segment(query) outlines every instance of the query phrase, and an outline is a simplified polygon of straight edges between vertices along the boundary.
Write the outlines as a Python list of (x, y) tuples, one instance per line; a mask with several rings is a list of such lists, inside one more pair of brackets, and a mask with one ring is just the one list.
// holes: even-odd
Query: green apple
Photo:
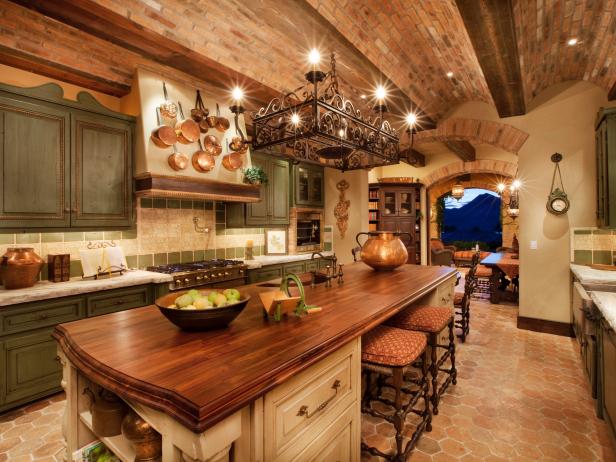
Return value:
[(191, 290), (186, 293), (191, 296), (193, 300), (193, 301), (201, 297), (202, 296), (198, 290), (194, 289)]
[(218, 292), (214, 291), (208, 295), (208, 299), (211, 303), (215, 303), (214, 302), (216, 298), (219, 294)]
[(212, 303), (206, 298), (205, 297), (201, 297), (194, 301), (193, 304), (194, 305), (196, 309), (205, 309), (210, 308), (212, 307)]
[(183, 308), (193, 303), (193, 300), (191, 296), (187, 293), (175, 299), (175, 305), (180, 308)]
[(229, 302), (239, 301), (241, 297), (239, 292), (237, 289), (231, 288), (232, 289), (227, 289), (223, 291), (223, 293), (226, 297)]
[(215, 305), (213, 306), (220, 307), (224, 306), (227, 304), (227, 300), (224, 294), (217, 294), (217, 295), (213, 303)]

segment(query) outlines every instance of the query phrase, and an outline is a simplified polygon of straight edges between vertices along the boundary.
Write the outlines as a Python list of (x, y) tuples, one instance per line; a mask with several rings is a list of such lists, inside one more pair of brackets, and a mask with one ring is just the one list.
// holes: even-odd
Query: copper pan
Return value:
[(243, 148), (244, 144), (243, 139), (239, 136), (233, 136), (229, 145), (230, 149), (236, 152), (240, 152)]
[(157, 118), (158, 126), (152, 131), (151, 136), (151, 140), (157, 147), (162, 148), (167, 148), (171, 146), (177, 142), (177, 136), (174, 129), (171, 127), (160, 123), (160, 119), (159, 108), (157, 108)]
[(196, 142), (200, 135), (200, 131), (199, 126), (194, 120), (184, 117), (182, 108), (181, 103), (177, 102), (180, 110), (180, 115), (181, 119), (176, 123), (175, 128), (176, 133), (178, 138), (178, 142), (185, 144), (190, 144)]
[(231, 153), (223, 157), (222, 165), (229, 171), (234, 171), (242, 167), (243, 163), (242, 155), (236, 152)]
[(217, 156), (222, 153), (222, 146), (218, 139), (213, 135), (208, 135), (204, 137), (204, 142), (205, 150), (212, 155)]
[(187, 166), (189, 161), (188, 157), (184, 154), (177, 151), (177, 150), (174, 144), (173, 147), (174, 153), (168, 157), (168, 163), (171, 168), (176, 171), (184, 170)]
[(168, 100), (168, 96), (165, 82), (163, 82), (163, 89), (164, 97), (165, 101), (159, 106), (160, 114), (164, 117), (170, 119), (175, 119), (177, 116), (177, 105), (173, 102)]
[(206, 173), (212, 170), (215, 166), (215, 159), (213, 155), (208, 152), (204, 150), (199, 138), (199, 147), (200, 149), (195, 152), (192, 157), (192, 164), (195, 170), (201, 173)]
[(220, 116), (220, 111), (218, 103), (216, 105), (217, 113), (216, 122), (214, 126), (215, 129), (220, 132), (223, 133), (230, 128), (230, 123), (228, 119)]
[[(195, 122), (199, 123), (200, 129), (201, 127), (200, 121), (201, 123), (209, 114), (209, 110), (205, 108), (202, 98), (200, 94), (200, 90), (196, 89), (196, 96), (195, 107), (191, 111), (191, 117)], [(207, 127), (207, 122), (206, 125)]]

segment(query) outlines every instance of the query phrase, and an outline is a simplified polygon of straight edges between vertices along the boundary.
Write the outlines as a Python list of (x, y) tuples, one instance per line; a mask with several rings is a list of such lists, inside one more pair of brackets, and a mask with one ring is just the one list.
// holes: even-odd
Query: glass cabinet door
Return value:
[(401, 192), (397, 194), (399, 194), (399, 199), (398, 214), (401, 216), (410, 216), (413, 212), (413, 194), (409, 191), (405, 192)]
[(383, 194), (382, 212), (384, 216), (391, 216), (396, 215), (396, 192), (386, 191)]
[(311, 202), (314, 204), (321, 204), (323, 201), (323, 190), (322, 192), (323, 177), (321, 172), (313, 171), (310, 176), (311, 186), (312, 186), (311, 193)]
[(309, 170), (305, 168), (298, 168), (297, 181), (297, 201), (302, 204), (310, 202), (310, 197), (309, 190), (310, 186), (309, 175)]

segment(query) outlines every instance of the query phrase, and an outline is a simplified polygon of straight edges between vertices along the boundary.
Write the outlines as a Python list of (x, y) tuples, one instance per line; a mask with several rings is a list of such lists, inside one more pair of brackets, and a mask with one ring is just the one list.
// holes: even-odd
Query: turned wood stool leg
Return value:
[(423, 417), (427, 419), (426, 427), (425, 428), (427, 432), (432, 432), (432, 412), (430, 406), (430, 391), (429, 376), (428, 357), (427, 348), (422, 354), (422, 390), (424, 402), (424, 410)]
[(438, 338), (438, 332), (436, 333), (430, 333), (428, 343), (430, 347), (431, 353), (431, 360), (430, 369), (432, 381), (432, 387), (431, 399), (433, 407), (433, 414), (436, 415), (438, 414), (438, 366), (437, 352)]
[(395, 367), (393, 370), (392, 384), (395, 390), (394, 409), (395, 407), (394, 422), (394, 427), (396, 431), (395, 440), (396, 438), (396, 447), (397, 449), (396, 454), (400, 457), (403, 453), (403, 431), (406, 414), (403, 411), (401, 390), (403, 385), (403, 368), (399, 367)]
[(453, 318), (449, 324), (449, 344), (448, 349), (450, 354), (451, 366), (451, 370), (452, 382), (455, 386), (457, 383), (457, 371), (455, 363), (455, 344), (454, 327), (454, 323)]

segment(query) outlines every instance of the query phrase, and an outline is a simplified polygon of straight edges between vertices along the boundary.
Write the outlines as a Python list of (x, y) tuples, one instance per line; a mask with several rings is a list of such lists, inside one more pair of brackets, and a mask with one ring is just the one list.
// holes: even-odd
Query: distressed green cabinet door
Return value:
[(26, 398), (33, 398), (37, 395), (60, 389), (61, 371), (60, 363), (56, 360), (57, 352), (57, 346), (51, 335), (51, 330), (45, 331), (9, 339), (4, 341), (3, 350), (3, 358), (6, 372), (4, 388), (5, 403), (9, 403)]
[(0, 228), (39, 227), (67, 227), (70, 223), (70, 144), (70, 122), (69, 111), (55, 105), (20, 96), (19, 100), (11, 98), (9, 94), (0, 93), (0, 160), (1, 164), (0, 201)]
[(271, 165), (268, 185), (270, 197), (270, 218), (269, 223), (273, 225), (285, 225), (289, 224), (289, 166), (288, 162), (284, 160), (273, 159), (270, 161)]
[(124, 227), (132, 225), (132, 161), (131, 157), (133, 124), (119, 119), (98, 115), (94, 116), (84, 112), (74, 111), (72, 118), (73, 131), (72, 190), (71, 225), (75, 227), (99, 226), (110, 227)]
[[(266, 225), (269, 221), (269, 214), (268, 210), (269, 202), (269, 185), (262, 185), (260, 193), (262, 199), (258, 202), (246, 204), (246, 214), (245, 221), (246, 225)], [(251, 156), (252, 165), (261, 167), (270, 178), (270, 162), (266, 157), (255, 154)]]

